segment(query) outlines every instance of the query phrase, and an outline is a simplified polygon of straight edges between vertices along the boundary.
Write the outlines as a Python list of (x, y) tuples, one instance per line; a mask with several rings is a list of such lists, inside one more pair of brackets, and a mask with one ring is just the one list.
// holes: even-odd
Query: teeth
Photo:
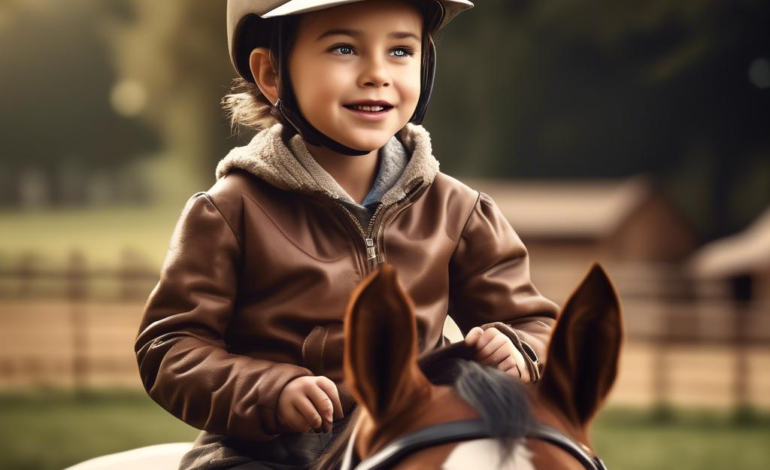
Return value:
[(382, 110), (386, 108), (379, 106), (368, 106), (356, 105), (352, 105), (353, 108), (371, 112), (377, 112)]

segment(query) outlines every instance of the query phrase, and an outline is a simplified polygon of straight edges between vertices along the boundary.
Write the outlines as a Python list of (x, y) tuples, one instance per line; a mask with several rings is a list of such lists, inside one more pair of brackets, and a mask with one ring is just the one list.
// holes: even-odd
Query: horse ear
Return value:
[(416, 321), (412, 301), (399, 284), (394, 266), (384, 263), (364, 279), (352, 293), (346, 312), (345, 327), (344, 373), (347, 386), (359, 404), (363, 405), (376, 422), (387, 416), (392, 416), (412, 405), (415, 394), (429, 389), (429, 383), (417, 365), (417, 344)]
[(618, 296), (608, 276), (599, 264), (594, 264), (581, 284), (568, 300), (559, 317), (550, 341), (546, 365), (540, 385), (540, 395), (565, 414), (575, 425), (586, 428), (608, 394), (616, 378), (618, 361), (623, 335), (622, 319)]

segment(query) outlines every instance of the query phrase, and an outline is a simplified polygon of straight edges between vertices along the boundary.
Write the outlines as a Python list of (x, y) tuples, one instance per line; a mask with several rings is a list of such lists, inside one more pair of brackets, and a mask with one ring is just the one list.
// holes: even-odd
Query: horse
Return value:
[(546, 364), (539, 381), (532, 384), (522, 384), (506, 374), (472, 361), (475, 349), (459, 342), (419, 357), (416, 324), (413, 302), (398, 281), (395, 267), (386, 263), (366, 277), (352, 293), (345, 315), (344, 381), (359, 405), (349, 425), (314, 469), (366, 470), (385, 469), (404, 470), (438, 468), (450, 470), (471, 468), (532, 470), (553, 469), (607, 469), (590, 443), (589, 428), (615, 382), (623, 336), (622, 315), (618, 297), (610, 279), (600, 265), (594, 264), (561, 310), (549, 344)]

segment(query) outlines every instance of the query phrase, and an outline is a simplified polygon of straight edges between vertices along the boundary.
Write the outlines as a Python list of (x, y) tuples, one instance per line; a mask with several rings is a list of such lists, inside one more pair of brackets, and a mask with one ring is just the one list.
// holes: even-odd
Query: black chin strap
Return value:
[[(342, 465), (340, 470), (382, 470), (393, 467), (398, 461), (410, 454), (429, 447), (444, 444), (479, 439), (486, 439), (493, 438), (482, 420), (469, 420), (441, 424), (425, 428), (397, 439), (375, 454), (362, 462), (355, 451), (354, 444), (357, 434), (357, 428), (348, 442)], [(542, 440), (552, 444), (566, 451), (582, 464), (588, 470), (608, 470), (598, 455), (591, 457), (581, 446), (559, 431), (548, 426), (538, 423), (526, 438)]]
[(295, 113), (288, 108), (281, 99), (278, 99), (275, 105), (285, 118), (303, 138), (308, 144), (327, 147), (335, 152), (351, 156), (359, 156), (368, 154), (371, 151), (353, 149), (329, 137), (318, 130), (311, 124), (299, 113)]

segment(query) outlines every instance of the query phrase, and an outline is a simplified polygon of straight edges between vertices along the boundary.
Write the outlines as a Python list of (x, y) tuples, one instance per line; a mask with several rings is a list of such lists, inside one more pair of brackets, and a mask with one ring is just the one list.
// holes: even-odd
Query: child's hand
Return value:
[(471, 329), (465, 339), (466, 344), (470, 346), (475, 346), (477, 353), (474, 359), (484, 365), (491, 366), (508, 374), (524, 383), (529, 383), (531, 379), (524, 357), (516, 348), (510, 339), (494, 327), (483, 331), (479, 326)]
[(329, 432), (332, 428), (332, 422), (334, 418), (339, 419), (343, 417), (342, 408), (336, 384), (325, 376), (303, 376), (292, 380), (285, 386), (279, 397), (277, 414), (279, 422), (291, 430), (297, 432), (307, 432), (312, 429), (318, 432)]

